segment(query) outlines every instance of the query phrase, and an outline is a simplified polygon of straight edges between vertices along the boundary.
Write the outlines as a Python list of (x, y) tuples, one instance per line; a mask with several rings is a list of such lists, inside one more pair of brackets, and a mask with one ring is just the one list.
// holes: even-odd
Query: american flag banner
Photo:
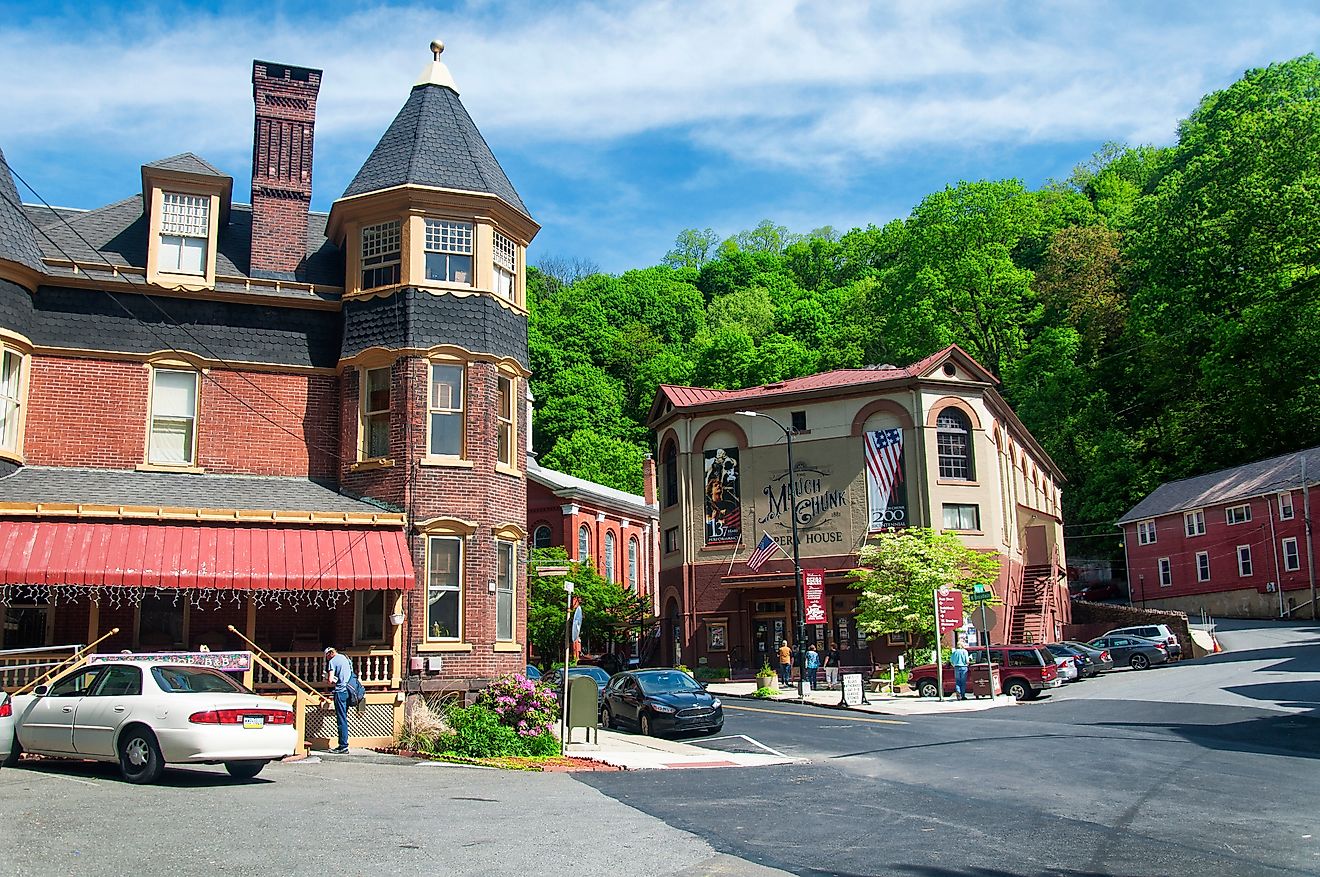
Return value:
[(774, 539), (767, 533), (762, 536), (757, 546), (747, 558), (747, 566), (754, 571), (760, 568), (774, 553), (778, 547)]
[(906, 498), (903, 486), (903, 452), (902, 429), (891, 428), (864, 433), (870, 531), (907, 526), (906, 513)]

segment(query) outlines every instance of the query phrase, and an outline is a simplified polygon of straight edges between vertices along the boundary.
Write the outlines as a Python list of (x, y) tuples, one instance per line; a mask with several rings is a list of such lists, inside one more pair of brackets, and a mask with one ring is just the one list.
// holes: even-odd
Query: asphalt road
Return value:
[[(982, 877), (1018, 875), (1243, 875), (1320, 874), (1320, 822), (1315, 801), (1320, 785), (1320, 627), (1295, 626), (1240, 629), (1222, 636), (1236, 651), (1143, 673), (1127, 671), (1071, 685), (1038, 702), (980, 713), (913, 717), (900, 725), (853, 713), (742, 701), (730, 703), (725, 734), (744, 735), (810, 762), (803, 765), (756, 770), (581, 776), (581, 781), (710, 842), (716, 849), (794, 873)], [(715, 748), (747, 744), (730, 738), (708, 744)]]

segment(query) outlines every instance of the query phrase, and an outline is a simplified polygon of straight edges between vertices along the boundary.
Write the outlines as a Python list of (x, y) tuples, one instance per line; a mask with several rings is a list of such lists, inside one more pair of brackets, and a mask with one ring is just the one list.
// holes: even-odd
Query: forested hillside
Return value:
[[(1110, 533), (1113, 518), (1161, 481), (1320, 443), (1320, 60), (1310, 55), (1248, 73), (1232, 87), (1205, 97), (1168, 148), (1106, 146), (1066, 179), (1033, 191), (1014, 180), (966, 182), (929, 195), (905, 219), (839, 234), (829, 227), (798, 235), (769, 221), (724, 241), (711, 230), (683, 230), (662, 265), (614, 275), (567, 276), (529, 270), (536, 448), (544, 465), (641, 493), (641, 459), (652, 442), (643, 421), (660, 382), (736, 389), (833, 368), (913, 361), (951, 342), (959, 343), (1002, 379), (1002, 392), (1067, 475), (1065, 513), (1071, 537)], [(1117, 543), (1101, 537), (1082, 544), (1103, 553)]]

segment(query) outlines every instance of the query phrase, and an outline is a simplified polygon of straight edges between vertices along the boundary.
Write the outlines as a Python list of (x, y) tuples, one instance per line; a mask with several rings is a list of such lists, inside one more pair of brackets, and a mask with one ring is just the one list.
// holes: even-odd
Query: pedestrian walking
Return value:
[(783, 640), (778, 651), (779, 668), (781, 683), (786, 687), (791, 685), (792, 677), (792, 652), (787, 640)]
[(572, 615), (571, 628), (572, 656), (574, 664), (580, 660), (581, 652), (581, 631), (583, 623), (583, 613), (580, 596), (574, 595), (571, 600)]
[(809, 646), (804, 664), (807, 677), (813, 690), (818, 687), (818, 675), (821, 658), (814, 643)]
[(966, 691), (969, 669), (969, 654), (959, 638), (955, 643), (955, 648), (951, 651), (950, 663), (954, 671), (955, 686), (958, 700), (966, 700)]
[(827, 648), (824, 659), (824, 664), (827, 687), (832, 688), (838, 685), (840, 672), (841, 652), (837, 641), (833, 641)]
[(338, 727), (338, 746), (330, 751), (335, 753), (344, 754), (348, 752), (348, 723), (347, 712), (350, 694), (350, 685), (355, 675), (351, 661), (348, 657), (337, 652), (336, 647), (326, 647), (324, 652), (327, 663), (326, 681), (334, 687), (332, 692)]

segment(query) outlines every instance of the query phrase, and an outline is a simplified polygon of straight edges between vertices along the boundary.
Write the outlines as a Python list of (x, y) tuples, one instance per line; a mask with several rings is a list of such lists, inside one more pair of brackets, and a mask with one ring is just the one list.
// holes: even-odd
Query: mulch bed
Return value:
[(624, 768), (584, 758), (555, 756), (549, 757), (520, 757), (474, 758), (454, 755), (432, 754), (397, 748), (376, 748), (374, 751), (403, 757), (498, 768), (502, 769), (541, 772), (612, 771), (624, 770)]

